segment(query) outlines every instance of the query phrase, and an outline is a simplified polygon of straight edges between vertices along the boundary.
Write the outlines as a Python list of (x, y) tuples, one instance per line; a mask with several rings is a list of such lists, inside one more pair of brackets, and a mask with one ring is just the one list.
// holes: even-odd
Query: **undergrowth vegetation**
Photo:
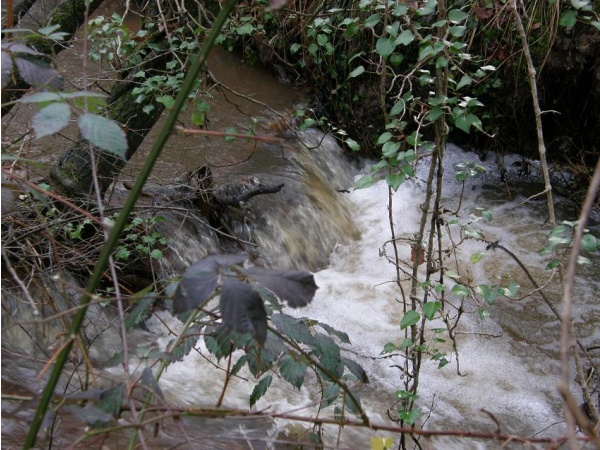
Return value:
[[(453, 359), (460, 376), (460, 347), (456, 332), (467, 303), (477, 305), (482, 319), (498, 299), (525, 297), (514, 279), (488, 283), (470, 279), (458, 256), (465, 241), (479, 241), (485, 249), (503, 251), (520, 267), (561, 323), (561, 387), (569, 434), (559, 439), (576, 443), (576, 426), (598, 445), (597, 380), (591, 372), (597, 364), (570, 324), (575, 265), (591, 263), (581, 252), (596, 253), (600, 242), (585, 229), (600, 177), (596, 168), (578, 220), (556, 224), (534, 67), (552, 47), (558, 28), (590, 27), (600, 31), (599, 15), (589, 0), (555, 1), (523, 7), (513, 0), (506, 2), (345, 0), (334, 7), (327, 2), (252, 2), (240, 4), (233, 0), (188, 11), (183, 4), (148, 12), (139, 31), (131, 31), (120, 14), (90, 19), (85, 27), (88, 56), (120, 73), (122, 86), (130, 87), (125, 102), (139, 106), (134, 115), (149, 118), (166, 107), (167, 117), (123, 206), (117, 212), (107, 210), (103, 193), (134, 150), (131, 138), (137, 131), (117, 122), (106, 96), (90, 89), (86, 81), (80, 89), (68, 90), (59, 73), (48, 64), (48, 56), (20, 36), (39, 36), (58, 43), (66, 36), (54, 27), (36, 30), (3, 29), (2, 88), (10, 89), (17, 81), (27, 83), (30, 90), (2, 106), (36, 105), (28, 134), (41, 141), (76, 122), (80, 146), (75, 152), (90, 168), (91, 177), (71, 199), (47, 181), (44, 164), (19, 157), (19, 140), (3, 144), (3, 199), (2, 258), (11, 283), (3, 283), (3, 324), (23, 332), (44, 356), (44, 365), (37, 367), (44, 391), (28, 396), (37, 406), (22, 446), (32, 449), (38, 441), (51, 448), (63, 413), (83, 417), (85, 424), (71, 443), (84, 446), (116, 435), (128, 438), (128, 448), (152, 446), (153, 435), (169, 425), (186, 432), (180, 418), (251, 416), (301, 420), (313, 425), (306, 446), (323, 447), (323, 423), (382, 430), (399, 435), (398, 448), (421, 448), (421, 437), (436, 434), (423, 428), (426, 415), (419, 399), (423, 364), (431, 360), (443, 371)], [(195, 263), (175, 279), (160, 272), (170, 238), (160, 233), (162, 215), (133, 214), (133, 207), (184, 107), (198, 129), (208, 126), (208, 75), (201, 72), (211, 45), (242, 50), (248, 60), (269, 64), (284, 82), (310, 85), (314, 102), (293, 114), (299, 127), (317, 126), (337, 137), (348, 150), (376, 161), (354, 187), (366, 188), (383, 179), (387, 183), (390, 239), (382, 244), (381, 255), (394, 265), (402, 315), (398, 333), (381, 349), (383, 355), (400, 355), (402, 361), (390, 417), (393, 427), (373, 423), (360, 403), (360, 386), (370, 380), (364, 368), (344, 351), (352, 345), (346, 333), (320, 321), (286, 315), (282, 301), (295, 308), (310, 303), (318, 289), (310, 272), (254, 268), (251, 255), (212, 255)], [(549, 220), (548, 243), (540, 252), (555, 256), (545, 269), (560, 276), (565, 290), (560, 310), (543, 294), (543, 282), (536, 281), (514, 253), (499, 242), (486, 241), (476, 222), (493, 220), (492, 212), (484, 207), (466, 220), (460, 215), (462, 195), (454, 212), (444, 207), (444, 153), (449, 136), (468, 135), (488, 140), (503, 139), (496, 125), (499, 111), (487, 102), (506, 88), (499, 66), (515, 64), (512, 55), (523, 50), (529, 71), (518, 72), (528, 85), (535, 118), (530, 125), (536, 137), (544, 178)], [(200, 349), (200, 340), (224, 378), (198, 382), (221, 383), (222, 390), (213, 408), (172, 408), (159, 385), (165, 369)], [(319, 391), (314, 418), (252, 410), (279, 377), (299, 391), (312, 376)], [(395, 192), (414, 175), (417, 163), (428, 164), (419, 226), (410, 237), (397, 235)], [(129, 344), (149, 316), (168, 309), (182, 321), (164, 348), (146, 351)], [(222, 408), (231, 380), (241, 378), (253, 385), (246, 410)], [(115, 329), (121, 342), (101, 361), (94, 360), (94, 341), (108, 328)], [(457, 167), (456, 182), (466, 187), (486, 169), (467, 161)], [(583, 390), (585, 416), (568, 391), (570, 362), (575, 360), (577, 381)], [(548, 443), (556, 439), (508, 436), (492, 431), (478, 438)], [(96, 387), (100, 371), (121, 366), (122, 379)], [(54, 287), (42, 300), (35, 276), (41, 272)], [(91, 311), (97, 312), (110, 324), (98, 335)], [(403, 239), (412, 247), (411, 261), (403, 261), (398, 247)], [(374, 437), (372, 448), (391, 448), (391, 439)], [(44, 182), (31, 182), (23, 172), (39, 173)], [(44, 336), (40, 324), (53, 325), (59, 330)], [(469, 255), (473, 265), (483, 259), (483, 251)], [(72, 165), (70, 174), (76, 181), (85, 176)], [(240, 135), (224, 132), (219, 136), (231, 139)], [(113, 161), (106, 172), (103, 157)]]

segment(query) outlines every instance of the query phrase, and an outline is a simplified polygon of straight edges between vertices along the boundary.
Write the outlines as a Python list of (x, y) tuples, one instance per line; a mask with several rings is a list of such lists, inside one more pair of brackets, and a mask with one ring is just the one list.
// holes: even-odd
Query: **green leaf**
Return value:
[(250, 397), (250, 407), (252, 407), (266, 392), (270, 385), (272, 381), (272, 375), (268, 375), (260, 380), (253, 390)]
[(374, 184), (377, 180), (371, 175), (366, 175), (362, 177), (355, 183), (354, 188), (355, 190), (360, 189), (366, 188)]
[[(194, 325), (188, 329), (184, 337), (180, 341), (178, 345), (170, 351), (176, 361), (180, 361), (193, 349), (202, 333), (201, 327)], [(169, 347), (172, 345), (169, 343)]]
[(385, 59), (392, 54), (396, 46), (394, 42), (389, 38), (382, 37), (377, 40), (376, 46), (376, 50), (379, 55)]
[(390, 111), (390, 115), (396, 115), (400, 113), (404, 110), (406, 103), (402, 100), (398, 100), (393, 106)]
[(388, 158), (393, 156), (396, 155), (396, 154), (399, 149), (401, 145), (399, 142), (388, 141), (383, 144), (382, 148), (382, 152), (383, 156)]
[(300, 389), (303, 384), (304, 379), (308, 365), (306, 361), (300, 356), (294, 353), (289, 353), (291, 354), (284, 355), (279, 362), (279, 370), (282, 377), (296, 388)]
[(363, 367), (353, 360), (343, 357), (342, 360), (343, 363), (350, 372), (355, 376), (357, 380), (363, 383), (369, 383), (368, 377)]
[(483, 258), (484, 254), (483, 252), (476, 252), (472, 254), (470, 258), (471, 263), (475, 264), (476, 263), (480, 261)]
[(437, 53), (432, 45), (428, 44), (427, 44), (423, 46), (422, 46), (419, 51), (419, 58), (418, 56), (419, 61), (421, 61), (426, 58)]
[(373, 14), (365, 20), (364, 25), (365, 27), (370, 28), (371, 28), (375, 26), (381, 21), (381, 17), (380, 14)]
[(448, 16), (447, 16), (449, 21), (455, 24), (458, 24), (462, 22), (468, 17), (467, 13), (457, 9), (450, 9), (452, 10), (448, 11)]
[(36, 135), (36, 139), (49, 135), (51, 135), (59, 131), (63, 128), (68, 125), (71, 115), (70, 107), (64, 103), (54, 103), (43, 108), (32, 117), (32, 127), (34, 130)]
[(297, 52), (302, 48), (301, 44), (297, 43), (295, 43), (290, 46), (290, 51), (293, 55), (294, 54)]
[(254, 30), (254, 26), (250, 23), (245, 23), (245, 24), (241, 26), (236, 29), (235, 30), (238, 35), (247, 35), (251, 34)]
[(381, 134), (378, 139), (377, 142), (378, 145), (383, 144), (390, 140), (392, 138), (393, 134), (389, 132), (385, 132)]
[(126, 331), (131, 331), (132, 328), (146, 317), (151, 307), (154, 303), (156, 299), (154, 296), (151, 295), (140, 299), (135, 302), (135, 306), (131, 312), (127, 316), (125, 320), (125, 327)]
[(468, 288), (460, 284), (456, 284), (452, 289), (452, 293), (457, 296), (467, 296), (469, 295), (469, 291)]
[(154, 259), (159, 260), (163, 259), (164, 256), (162, 251), (158, 249), (153, 249), (150, 253), (150, 257)]
[(491, 211), (487, 210), (483, 210), (481, 213), (482, 217), (484, 217), (486, 220), (491, 222), (493, 220), (493, 216)]
[(380, 354), (385, 354), (390, 353), (397, 349), (396, 345), (390, 342), (389, 342), (385, 344), (383, 349)]
[(156, 102), (163, 104), (167, 109), (171, 108), (175, 101), (175, 99), (171, 96), (160, 96), (156, 97)]
[(420, 320), (421, 316), (417, 311), (411, 310), (406, 313), (401, 320), (400, 326), (401, 330), (406, 328), (415, 324)]
[(456, 90), (462, 89), (461, 88), (469, 85), (473, 82), (472, 78), (467, 75), (463, 75), (461, 79), (458, 84), (457, 83)]
[(471, 113), (464, 115), (460, 115), (455, 118), (455, 123), (456, 127), (460, 129), (466, 133), (470, 133), (471, 125), (480, 130), (482, 129), (482, 124), (479, 118)]
[(98, 115), (88, 113), (80, 116), (78, 120), (78, 124), (82, 137), (101, 149), (114, 154), (126, 161), (127, 147), (127, 141), (125, 133), (118, 124), (114, 121)]
[(423, 313), (428, 320), (433, 320), (433, 319), (435, 315), (441, 308), (441, 302), (437, 301), (433, 301), (435, 302), (426, 302), (423, 306)]
[(365, 72), (365, 70), (364, 66), (361, 65), (352, 71), (348, 76), (348, 78), (353, 78), (358, 76)]
[(576, 23), (577, 13), (575, 10), (567, 10), (562, 16), (559, 21), (560, 25), (568, 28), (572, 28)]
[(421, 412), (419, 408), (414, 408), (408, 411), (400, 411), (398, 414), (398, 418), (403, 421), (409, 426), (414, 424), (421, 414)]
[(345, 142), (352, 151), (360, 151), (360, 145), (355, 140), (350, 138), (346, 138), (344, 142)]
[(409, 45), (414, 39), (415, 37), (411, 30), (407, 29), (402, 31), (395, 41), (395, 44)]
[(331, 377), (340, 377), (343, 372), (343, 366), (341, 362), (340, 348), (331, 337), (320, 333), (316, 333), (315, 338), (316, 344), (313, 351), (323, 366), (327, 371), (327, 375)]
[(399, 173), (401, 174), (388, 174), (385, 179), (388, 185), (395, 191), (405, 182), (406, 178), (405, 174), (403, 173)]
[(438, 106), (435, 106), (429, 111), (426, 118), (432, 122), (436, 121), (441, 115), (442, 117), (443, 112), (442, 108)]
[(278, 330), (289, 338), (297, 342), (311, 346), (315, 345), (315, 341), (313, 336), (303, 320), (291, 316), (286, 314), (281, 313), (279, 314), (273, 314), (271, 318), (272, 322)]
[(599, 243), (597, 239), (593, 235), (589, 234), (585, 234), (582, 238), (581, 243), (581, 249), (588, 252), (594, 252), (598, 247)]

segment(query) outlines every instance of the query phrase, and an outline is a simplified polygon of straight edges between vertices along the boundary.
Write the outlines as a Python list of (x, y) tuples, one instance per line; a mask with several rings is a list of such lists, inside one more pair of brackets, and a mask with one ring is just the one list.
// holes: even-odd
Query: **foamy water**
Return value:
[[(488, 310), (491, 318), (481, 319), (476, 310), (482, 305), (468, 300), (458, 328), (458, 347), (461, 375), (457, 375), (457, 358), (448, 344), (440, 344), (450, 363), (440, 370), (437, 361), (424, 360), (417, 404), (427, 419), (426, 429), (494, 432), (497, 426), (483, 408), (499, 421), (503, 433), (521, 436), (557, 436), (565, 433), (560, 401), (556, 388), (559, 377), (558, 347), (559, 335), (557, 320), (541, 300), (535, 296), (518, 301), (499, 299)], [(319, 289), (313, 302), (306, 308), (284, 311), (291, 315), (316, 319), (348, 333), (352, 344), (347, 355), (365, 367), (372, 383), (360, 389), (361, 400), (374, 423), (389, 423), (385, 412), (395, 402), (394, 391), (404, 388), (397, 365), (402, 365), (401, 356), (381, 357), (381, 351), (387, 342), (400, 343), (404, 337), (399, 325), (402, 317), (401, 295), (395, 283), (395, 268), (379, 252), (390, 236), (387, 207), (388, 189), (382, 180), (369, 188), (346, 194), (351, 204), (353, 219), (361, 234), (360, 239), (338, 246), (332, 255), (330, 267), (314, 274)], [(477, 207), (489, 208), (495, 219), (491, 222), (479, 221), (472, 226), (481, 229), (489, 240), (498, 240), (518, 255), (543, 285), (550, 273), (542, 269), (548, 261), (538, 255), (548, 230), (543, 227), (543, 199), (520, 206), (521, 196), (510, 202), (500, 196), (501, 184), (493, 188), (477, 187), (473, 181), (467, 183), (460, 220), (467, 220)], [(177, 404), (192, 406), (214, 404), (221, 391), (225, 374), (194, 352), (182, 362), (172, 365), (160, 381), (168, 397)], [(500, 251), (486, 250), (485, 244), (471, 240), (463, 244), (458, 255), (460, 267), (476, 284), (496, 280), (517, 280), (522, 286), (520, 296), (532, 289), (514, 262)], [(307, 415), (314, 414), (319, 400), (316, 387), (307, 382), (300, 392), (281, 380), (275, 380), (265, 397), (258, 402), (256, 409)], [(406, 238), (418, 231), (420, 205), (424, 197), (424, 183), (417, 179), (405, 183), (394, 195), (394, 219), (397, 237)], [(444, 163), (446, 173), (445, 206), (451, 210), (456, 207), (461, 186), (451, 172), (456, 163), (468, 160), (481, 164), (476, 155), (450, 147)], [(575, 312), (588, 322), (600, 314), (600, 306), (593, 294), (598, 282), (580, 279)], [(246, 407), (256, 380), (246, 373), (247, 381), (236, 379), (229, 385), (224, 405)], [(341, 433), (341, 447), (367, 448), (371, 435), (394, 435), (346, 427)], [(433, 448), (490, 448), (488, 443), (439, 438), (433, 441)], [(600, 340), (592, 321), (577, 328), (581, 339), (589, 343)], [(400, 259), (410, 265), (410, 248), (406, 241), (399, 241)], [(338, 429), (330, 426), (326, 431), (329, 445), (337, 445)], [(551, 300), (559, 302), (557, 284), (551, 282), (548, 287)], [(484, 252), (483, 259), (474, 265), (469, 259), (473, 252)], [(290, 424), (278, 420), (274, 426), (285, 430)], [(431, 327), (444, 327), (440, 320), (433, 320)], [(446, 277), (447, 288), (451, 289), (456, 282)], [(580, 391), (572, 385), (573, 394), (580, 400)], [(157, 320), (152, 331), (161, 333)], [(422, 165), (417, 175), (422, 177), (426, 168)]]

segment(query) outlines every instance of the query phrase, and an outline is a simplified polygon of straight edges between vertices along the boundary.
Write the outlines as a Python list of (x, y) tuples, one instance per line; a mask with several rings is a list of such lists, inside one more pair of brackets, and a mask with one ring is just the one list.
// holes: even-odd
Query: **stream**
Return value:
[[(393, 393), (403, 388), (400, 353), (381, 355), (387, 342), (398, 344), (404, 339), (399, 325), (403, 315), (395, 268), (384, 255), (391, 255), (387, 184), (382, 180), (365, 189), (352, 190), (353, 183), (369, 169), (348, 162), (336, 140), (313, 129), (293, 133), (284, 131), (294, 109), (302, 106), (302, 91), (278, 82), (267, 70), (247, 66), (237, 57), (217, 49), (207, 65), (219, 81), (258, 104), (221, 89), (211, 100), (210, 127), (222, 130), (229, 127), (282, 137), (283, 141), (272, 144), (175, 134), (169, 141), (154, 174), (156, 182), (171, 182), (184, 172), (209, 163), (219, 184), (248, 177), (286, 185), (280, 194), (257, 197), (250, 202), (255, 228), (249, 231), (257, 245), (262, 264), (278, 268), (300, 268), (312, 271), (319, 289), (312, 303), (303, 309), (285, 309), (286, 314), (319, 320), (347, 333), (352, 345), (343, 344), (344, 353), (364, 367), (371, 382), (356, 388), (373, 424), (392, 425), (386, 413), (398, 399)], [(458, 355), (449, 341), (439, 344), (449, 363), (440, 369), (437, 361), (424, 360), (417, 403), (426, 429), (495, 432), (499, 426), (503, 435), (554, 437), (566, 434), (562, 405), (556, 386), (559, 381), (559, 322), (537, 293), (522, 299), (497, 298), (493, 305), (467, 298), (457, 331)], [(548, 233), (544, 197), (528, 198), (542, 190), (534, 161), (532, 174), (522, 174), (515, 168), (519, 158), (508, 154), (504, 159), (509, 182), (500, 181), (494, 156), (483, 162), (479, 156), (449, 144), (445, 156), (444, 208), (456, 210), (462, 194), (461, 209), (453, 218), (481, 231), (488, 241), (497, 241), (517, 255), (556, 306), (560, 307), (560, 282), (545, 269), (550, 257), (539, 254)], [(307, 443), (310, 428), (293, 421), (264, 418), (184, 419), (178, 425), (164, 421), (156, 438), (148, 441), (150, 448), (180, 448), (217, 449), (256, 448), (284, 449)], [(200, 339), (195, 352), (170, 366), (159, 382), (167, 403), (180, 408), (214, 407), (223, 389), (223, 361), (216, 363)], [(504, 253), (472, 238), (462, 241), (453, 266), (465, 282), (507, 285), (512, 280), (520, 285), (519, 296), (535, 290), (517, 264)], [(2, 393), (27, 396), (40, 391), (44, 382), (36, 378), (44, 363), (23, 340), (24, 334), (6, 321), (3, 313), (2, 348)], [(427, 157), (419, 162), (415, 178), (404, 183), (393, 195), (393, 215), (401, 262), (407, 270), (411, 262), (410, 237), (418, 231), (428, 165)], [(591, 256), (593, 265), (580, 267), (575, 288), (574, 329), (585, 347), (600, 346), (599, 257)], [(278, 378), (255, 406), (256, 410), (303, 416), (315, 415), (319, 401), (318, 388), (310, 378), (299, 391)], [(201, 236), (183, 227), (169, 236), (171, 253), (168, 271), (181, 273), (185, 267), (218, 248), (211, 237)], [(130, 345), (164, 349), (182, 323), (166, 311), (157, 311), (132, 335)], [(328, 425), (324, 427), (325, 448), (369, 449), (372, 436), (399, 438), (392, 432)], [(2, 401), (2, 449), (21, 443), (32, 413), (31, 406)], [(105, 361), (120, 344), (119, 331), (99, 308), (91, 310), (91, 324), (99, 335), (89, 351), (93, 362)], [(223, 407), (248, 408), (248, 399), (256, 382), (246, 371), (228, 385)], [(436, 449), (473, 449), (500, 448), (500, 442), (446, 436), (428, 439), (426, 447)], [(51, 448), (65, 448), (82, 430), (82, 423), (66, 415)], [(453, 172), (464, 161), (486, 166), (487, 173), (466, 182), (464, 193)], [(152, 133), (124, 170), (121, 182), (133, 179), (149, 149)], [(99, 387), (125, 378), (121, 366), (96, 371)], [(559, 198), (557, 208), (561, 220), (575, 220), (575, 214)], [(107, 448), (124, 448), (128, 439), (115, 437)], [(44, 150), (44, 158), (51, 159), (62, 147), (53, 140), (53, 151)], [(581, 404), (581, 391), (573, 379), (571, 391)], [(506, 448), (545, 448), (545, 446), (509, 444)], [(75, 448), (100, 448), (100, 439)], [(492, 212), (491, 222), (481, 217), (482, 208)], [(458, 283), (446, 276), (448, 292)], [(41, 147), (32, 146), (31, 156), (41, 155)], [(445, 327), (441, 320), (434, 320), (430, 328)], [(447, 226), (456, 238), (459, 225)], [(460, 298), (448, 294), (448, 302), (458, 302)], [(332, 406), (320, 415), (333, 416)], [(145, 363), (133, 360), (132, 370)], [(598, 231), (597, 217), (589, 227)], [(599, 365), (600, 351), (592, 354)], [(49, 336), (57, 330), (45, 329)]]

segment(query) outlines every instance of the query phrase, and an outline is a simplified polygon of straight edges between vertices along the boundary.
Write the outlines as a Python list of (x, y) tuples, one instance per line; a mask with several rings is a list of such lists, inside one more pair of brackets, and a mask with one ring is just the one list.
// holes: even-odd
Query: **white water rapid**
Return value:
[[(438, 345), (450, 363), (439, 370), (437, 361), (424, 360), (417, 404), (423, 413), (419, 422), (428, 430), (495, 432), (499, 426), (502, 434), (512, 434), (522, 437), (562, 436), (566, 432), (557, 387), (560, 369), (558, 359), (559, 326), (556, 318), (539, 296), (535, 295), (519, 300), (498, 298), (492, 307), (471, 299), (465, 302), (465, 311), (457, 328), (458, 356), (452, 351), (449, 340)], [(394, 392), (403, 388), (399, 367), (402, 356), (382, 357), (381, 352), (387, 342), (398, 344), (404, 339), (399, 325), (403, 315), (400, 292), (395, 282), (395, 268), (381, 254), (384, 243), (390, 239), (387, 184), (381, 181), (370, 187), (345, 194), (350, 202), (353, 219), (361, 234), (361, 238), (335, 248), (329, 267), (314, 274), (319, 288), (313, 302), (306, 308), (284, 311), (291, 315), (316, 319), (348, 333), (352, 346), (344, 345), (349, 355), (366, 368), (371, 383), (357, 389), (373, 423), (390, 424), (385, 411), (395, 403)], [(516, 192), (511, 200), (496, 175), (483, 175), (484, 179), (468, 180), (458, 217), (462, 222), (481, 215), (477, 208), (485, 208), (493, 214), (493, 221), (477, 220), (470, 228), (480, 229), (489, 241), (499, 241), (519, 257), (546, 291), (552, 302), (559, 308), (560, 296), (557, 275), (547, 284), (551, 272), (543, 270), (550, 258), (538, 255), (549, 229), (544, 226), (545, 215), (543, 196), (523, 203), (526, 197)], [(201, 339), (198, 344), (201, 350), (172, 365), (162, 377), (161, 384), (169, 401), (188, 407), (214, 405), (223, 387), (224, 373), (205, 360), (206, 353)], [(515, 262), (499, 250), (486, 250), (485, 243), (467, 240), (461, 244), (457, 258), (458, 266), (449, 265), (473, 285), (487, 282), (505, 285), (514, 280), (521, 286), (518, 297), (534, 290)], [(600, 338), (597, 325), (600, 314), (600, 303), (594, 293), (600, 287), (596, 275), (583, 267), (577, 280), (575, 300), (575, 330), (585, 346), (598, 345)], [(418, 231), (427, 165), (422, 162), (415, 179), (404, 183), (394, 195), (393, 214), (397, 237), (407, 239)], [(316, 387), (307, 382), (299, 392), (282, 380), (275, 380), (264, 397), (256, 404), (256, 409), (307, 416), (315, 413), (319, 399)], [(445, 159), (444, 208), (456, 210), (462, 185), (454, 180), (454, 168), (457, 163), (468, 161), (487, 166), (490, 174), (496, 171), (491, 163), (482, 163), (477, 156), (449, 145)], [(393, 437), (398, 441), (397, 435), (360, 428), (325, 426), (326, 448), (367, 449), (372, 436)], [(501, 442), (437, 436), (427, 441), (428, 449), (500, 448)], [(228, 388), (223, 405), (245, 408), (256, 380), (246, 373), (247, 382), (236, 378)], [(283, 420), (276, 420), (268, 434), (268, 448), (278, 448), (274, 438), (283, 432), (290, 439), (299, 428)], [(163, 335), (162, 345), (171, 339), (160, 321), (153, 317), (147, 324), (151, 331)], [(399, 240), (400, 258), (408, 266), (412, 252), (406, 240)], [(165, 312), (162, 317), (172, 328), (177, 326), (176, 321)], [(573, 383), (571, 392), (581, 402), (581, 391)], [(477, 310), (484, 306), (490, 316), (482, 319)], [(534, 445), (522, 446), (512, 443), (506, 448), (539, 448)], [(430, 328), (445, 327), (441, 320), (434, 320)], [(481, 251), (481, 260), (473, 263), (470, 256)], [(457, 283), (446, 277), (448, 293)], [(450, 225), (456, 243), (458, 225)], [(508, 168), (517, 159), (508, 157), (505, 162)], [(448, 294), (448, 300), (456, 304), (459, 298)], [(322, 414), (334, 414), (331, 407)]]

